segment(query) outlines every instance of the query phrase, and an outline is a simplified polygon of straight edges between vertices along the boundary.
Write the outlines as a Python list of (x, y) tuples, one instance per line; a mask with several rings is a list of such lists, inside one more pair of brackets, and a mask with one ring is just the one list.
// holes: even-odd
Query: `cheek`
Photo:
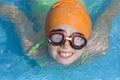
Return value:
[(54, 46), (50, 44), (48, 44), (48, 48), (51, 55), (54, 57), (58, 54), (57, 53), (58, 46)]
[(83, 50), (78, 50), (74, 51), (76, 52), (76, 59), (80, 58), (83, 52)]

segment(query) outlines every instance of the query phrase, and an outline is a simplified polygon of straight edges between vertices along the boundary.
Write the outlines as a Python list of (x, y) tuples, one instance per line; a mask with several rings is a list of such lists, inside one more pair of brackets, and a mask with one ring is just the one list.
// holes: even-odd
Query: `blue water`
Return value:
[[(120, 13), (117, 15), (116, 15), (112, 21), (112, 28), (110, 32), (110, 45), (108, 51), (106, 55), (95, 59), (90, 63), (77, 66), (75, 65), (65, 67), (58, 64), (57, 63), (53, 65), (52, 64), (44, 67), (41, 67), (36, 64), (34, 60), (30, 59), (24, 55), (20, 42), (20, 37), (16, 34), (15, 30), (15, 26), (17, 26), (9, 20), (5, 18), (5, 16), (0, 15), (0, 80), (120, 80), (120, 53), (120, 33), (119, 35), (120, 26), (119, 28), (120, 22)], [(85, 4), (91, 17), (93, 24), (94, 24), (99, 15), (102, 14), (108, 5), (110, 1), (111, 0), (85, 0)], [(33, 16), (32, 17), (31, 8), (32, 0), (0, 0), (0, 2), (10, 5), (16, 5), (19, 9), (21, 11), (27, 16), (29, 20), (33, 22), (34, 24), (38, 24), (36, 22), (37, 19)], [(93, 7), (92, 5), (95, 3), (95, 4)]]

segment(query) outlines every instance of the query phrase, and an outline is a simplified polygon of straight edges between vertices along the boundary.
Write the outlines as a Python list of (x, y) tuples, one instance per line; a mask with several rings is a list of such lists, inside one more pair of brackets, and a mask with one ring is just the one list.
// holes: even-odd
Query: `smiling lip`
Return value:
[(70, 58), (74, 53), (70, 51), (58, 51), (60, 57), (64, 59)]

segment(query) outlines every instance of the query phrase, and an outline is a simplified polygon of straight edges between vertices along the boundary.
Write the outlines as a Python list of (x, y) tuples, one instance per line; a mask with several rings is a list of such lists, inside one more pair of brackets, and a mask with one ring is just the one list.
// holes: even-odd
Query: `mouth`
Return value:
[(71, 51), (58, 51), (59, 56), (63, 59), (67, 59), (73, 56), (74, 53)]

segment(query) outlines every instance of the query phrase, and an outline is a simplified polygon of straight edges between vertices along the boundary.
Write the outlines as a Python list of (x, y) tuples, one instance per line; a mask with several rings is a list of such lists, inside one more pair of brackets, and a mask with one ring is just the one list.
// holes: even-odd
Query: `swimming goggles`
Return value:
[(46, 35), (47, 41), (51, 44), (55, 46), (59, 46), (63, 45), (66, 41), (67, 39), (69, 41), (72, 48), (79, 50), (83, 48), (87, 43), (87, 41), (83, 34), (79, 33), (80, 32), (75, 32), (71, 34), (71, 35), (67, 37), (67, 35), (65, 31), (61, 29), (55, 29), (57, 30), (53, 30)]

